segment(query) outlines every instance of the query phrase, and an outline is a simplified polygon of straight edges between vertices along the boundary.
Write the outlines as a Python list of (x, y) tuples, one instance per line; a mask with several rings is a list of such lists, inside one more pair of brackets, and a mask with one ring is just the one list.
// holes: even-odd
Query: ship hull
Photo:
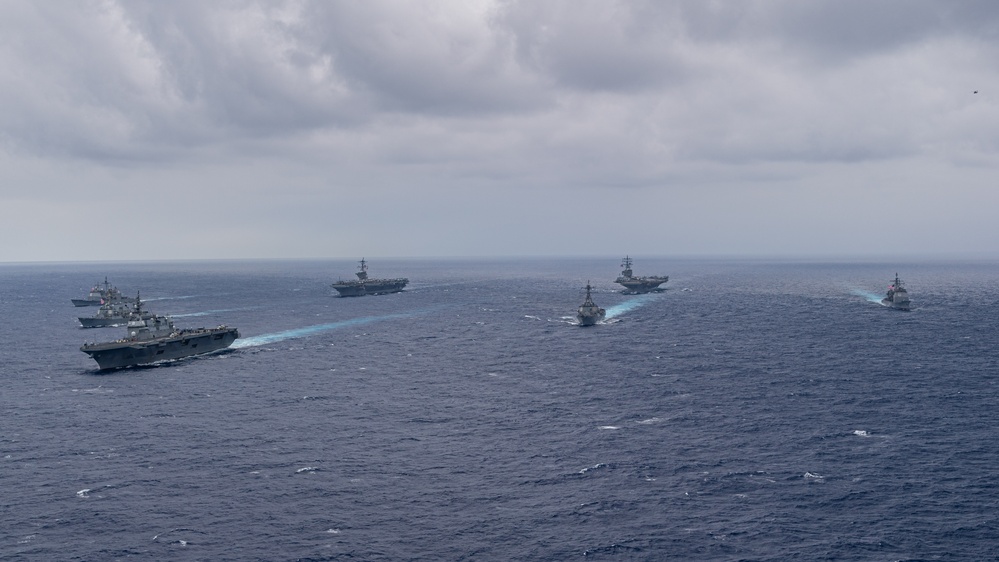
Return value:
[(83, 328), (95, 328), (121, 326), (127, 324), (128, 319), (123, 317), (117, 318), (84, 317), (83, 317), (78, 318)]
[(98, 364), (101, 370), (116, 369), (178, 359), (215, 352), (229, 347), (240, 336), (236, 328), (218, 328), (207, 330), (197, 330), (170, 337), (144, 341), (124, 341), (84, 345), (80, 350), (91, 356)]
[(349, 297), (388, 294), (401, 292), (408, 283), (408, 279), (400, 279), (396, 280), (374, 281), (339, 283), (333, 284), (332, 287), (338, 292), (340, 297)]
[(595, 325), (599, 322), (605, 318), (605, 314), (596, 314), (592, 315), (588, 314), (578, 314), (577, 317), (579, 321), (579, 326), (591, 326)]
[[(577, 317), (580, 326), (591, 326), (596, 324), (604, 319), (606, 315), (606, 310), (593, 304), (585, 304), (577, 310)], [(587, 303), (591, 303), (588, 298)]]
[(626, 292), (639, 294), (666, 290), (658, 286), (668, 281), (668, 275), (667, 277), (645, 278), (626, 278), (622, 277), (617, 279), (616, 282), (624, 287)]
[(134, 303), (134, 298), (128, 297), (111, 297), (110, 299), (106, 299), (98, 297), (92, 299), (88, 298), (84, 299), (71, 299), (71, 302), (77, 307), (101, 306), (106, 300), (110, 302), (120, 302), (126, 304), (130, 304)]
[(906, 299), (907, 300), (890, 299), (886, 298), (881, 301), (882, 305), (898, 310), (906, 311), (910, 311), (910, 301)]

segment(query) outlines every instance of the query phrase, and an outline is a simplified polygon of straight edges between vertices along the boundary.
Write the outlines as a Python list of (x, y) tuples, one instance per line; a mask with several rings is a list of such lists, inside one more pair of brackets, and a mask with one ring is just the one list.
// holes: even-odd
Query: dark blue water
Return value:
[[(7, 560), (462, 560), (785, 560), (982, 560), (999, 558), (999, 350), (999, 264), (835, 264), (637, 260), (636, 273), (672, 275), (666, 293), (631, 297), (615, 292), (616, 258), (584, 260), (372, 261), (372, 275), (409, 276), (412, 284), (400, 295), (337, 299), (328, 284), (355, 269), (351, 261), (0, 266), (2, 373), (0, 452), (0, 558)], [(106, 276), (128, 294), (140, 288), (152, 311), (172, 314), (180, 327), (236, 325), (244, 337), (225, 353), (103, 375), (79, 348), (81, 342), (119, 338), (122, 329), (81, 330), (71, 301)], [(588, 279), (610, 317), (604, 325), (581, 329), (571, 323)], [(888, 310), (875, 302), (898, 269), (917, 309), (909, 313)]]

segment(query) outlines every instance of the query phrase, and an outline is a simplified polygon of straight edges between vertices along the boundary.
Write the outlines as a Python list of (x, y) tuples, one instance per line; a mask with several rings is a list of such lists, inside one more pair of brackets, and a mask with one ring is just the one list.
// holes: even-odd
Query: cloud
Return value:
[[(83, 197), (72, 190), (110, 192), (116, 199), (108, 213), (122, 213), (118, 201), (167, 190), (176, 201), (199, 201), (203, 210), (165, 204), (192, 227), (204, 226), (209, 214), (229, 222), (217, 227), (271, 249), (283, 245), (282, 230), (316, 237), (321, 229), (271, 216), (268, 211), (317, 218), (341, 201), (367, 204), (402, 226), (425, 229), (427, 249), (447, 246), (457, 230), (476, 224), (499, 226), (476, 199), (511, 213), (531, 207), (535, 224), (510, 237), (511, 253), (546, 235), (539, 215), (586, 211), (563, 202), (584, 195), (621, 214), (614, 198), (639, 197), (655, 202), (633, 212), (651, 222), (657, 209), (681, 198), (688, 212), (671, 220), (696, 229), (699, 204), (706, 224), (739, 214), (748, 196), (776, 190), (828, 202), (819, 194), (849, 181), (855, 190), (878, 191), (854, 175), (860, 170), (884, 179), (909, 173), (922, 183), (941, 173), (968, 184), (957, 209), (982, 196), (978, 186), (997, 165), (999, 142), (999, 12), (988, 2), (744, 1), (597, 1), (441, 0), (422, 2), (225, 1), (84, 0), (66, 3), (6, 2), (0, 10), (0, 137), (1, 181), (19, 186), (17, 208), (38, 209)], [(927, 216), (932, 198), (921, 195), (904, 204), (910, 216)], [(777, 204), (763, 214), (789, 230), (798, 227)], [(725, 246), (726, 233), (702, 234), (695, 247)], [(748, 246), (771, 247), (782, 235), (739, 238)], [(268, 226), (260, 233), (237, 223), (241, 215)], [(336, 210), (338, 224), (360, 225)], [(725, 214), (718, 201), (741, 201)], [(407, 208), (420, 207), (423, 217), (407, 216)]]
[[(413, 132), (422, 123), (460, 135), (472, 128), (524, 152), (552, 142), (556, 151), (575, 150), (593, 134), (628, 143), (647, 158), (700, 158), (725, 162), (891, 158), (920, 149), (917, 113), (934, 120), (949, 111), (965, 111), (978, 73), (996, 53), (981, 42), (995, 33), (984, 6), (940, 9), (861, 3), (845, 10), (840, 3), (747, 2), (734, 5), (706, 2), (458, 2), (396, 3), (248, 2), (88, 2), (59, 5), (16, 4), (5, 23), (3, 101), (11, 109), (1, 126), (8, 145), (34, 153), (60, 153), (95, 159), (171, 158), (198, 146), (295, 137), (308, 144), (310, 134), (396, 128), (400, 133)], [(579, 137), (547, 132), (546, 128), (574, 131)], [(500, 133), (513, 125), (520, 134)]]

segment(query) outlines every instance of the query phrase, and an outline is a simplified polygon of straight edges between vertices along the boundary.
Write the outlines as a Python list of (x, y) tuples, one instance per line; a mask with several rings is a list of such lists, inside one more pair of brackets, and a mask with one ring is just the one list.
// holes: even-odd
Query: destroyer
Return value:
[(910, 311), (910, 301), (906, 290), (897, 273), (894, 281), (889, 285), (886, 297), (880, 301), (882, 305), (896, 309), (906, 311)]
[(78, 299), (71, 299), (73, 304), (78, 307), (95, 306), (100, 306), (106, 302), (116, 300), (128, 302), (132, 301), (131, 298), (123, 296), (117, 287), (111, 286), (106, 277), (103, 284), (98, 284), (93, 287), (86, 298)]
[(621, 265), (623, 269), (622, 274), (614, 281), (626, 288), (625, 293), (636, 293), (636, 294), (662, 291), (659, 285), (668, 282), (669, 276), (658, 276), (634, 277), (632, 269), (632, 260), (627, 255), (622, 261)]
[(356, 274), (358, 281), (345, 281), (339, 280), (331, 286), (338, 292), (341, 297), (347, 297), (384, 294), (400, 292), (408, 283), (408, 278), (378, 279), (374, 279), (368, 278), (366, 261), (362, 258), (360, 262), (359, 270)]
[(105, 301), (95, 315), (90, 317), (79, 317), (78, 319), (83, 328), (91, 328), (117, 326), (125, 324), (131, 315), (132, 307), (131, 303), (132, 299), (127, 300), (117, 300)]
[(80, 349), (94, 359), (102, 370), (121, 368), (181, 358), (208, 353), (229, 347), (239, 336), (238, 330), (222, 325), (215, 328), (177, 329), (169, 317), (159, 316), (143, 310), (141, 300), (137, 297), (128, 321), (126, 337), (112, 342), (84, 344)]
[(604, 319), (606, 313), (605, 309), (598, 307), (593, 301), (591, 297), (591, 286), (589, 280), (585, 288), (586, 294), (584, 303), (578, 308), (577, 315), (580, 326), (591, 326)]

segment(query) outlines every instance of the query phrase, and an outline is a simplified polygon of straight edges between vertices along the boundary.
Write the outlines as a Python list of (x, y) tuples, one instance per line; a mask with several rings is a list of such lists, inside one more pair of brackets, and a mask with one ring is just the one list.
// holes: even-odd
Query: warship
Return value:
[(658, 286), (668, 281), (669, 276), (658, 276), (634, 277), (632, 269), (632, 261), (630, 257), (626, 256), (622, 261), (621, 265), (623, 269), (622, 274), (614, 281), (625, 287), (625, 293), (633, 293), (635, 294), (664, 291)]
[(606, 313), (605, 309), (598, 307), (593, 301), (591, 297), (591, 286), (588, 280), (585, 288), (586, 294), (584, 303), (578, 308), (577, 315), (580, 326), (591, 326), (604, 319)]
[(126, 300), (122, 299), (115, 299), (117, 300), (105, 301), (94, 316), (78, 318), (83, 328), (91, 328), (117, 326), (124, 324), (128, 321), (132, 311), (131, 299)]
[(127, 302), (133, 300), (129, 297), (124, 297), (116, 287), (110, 285), (106, 276), (103, 284), (98, 284), (93, 287), (86, 298), (76, 299), (71, 299), (72, 303), (77, 307), (96, 306), (102, 306), (106, 301), (119, 300)]
[(887, 294), (885, 298), (880, 301), (882, 305), (895, 309), (906, 311), (910, 311), (910, 301), (906, 290), (897, 273), (895, 278), (888, 288)]
[(79, 349), (94, 359), (102, 370), (115, 369), (177, 359), (209, 353), (229, 347), (239, 336), (238, 330), (223, 325), (213, 328), (177, 329), (169, 317), (161, 316), (143, 310), (141, 300), (137, 295), (134, 306), (126, 326), (126, 337), (112, 342), (96, 343), (86, 343)]
[(362, 258), (360, 262), (359, 271), (355, 273), (359, 280), (353, 281), (347, 281), (339, 280), (331, 286), (338, 292), (340, 297), (347, 297), (386, 294), (400, 292), (408, 283), (408, 278), (378, 279), (374, 279), (368, 278), (366, 261)]

